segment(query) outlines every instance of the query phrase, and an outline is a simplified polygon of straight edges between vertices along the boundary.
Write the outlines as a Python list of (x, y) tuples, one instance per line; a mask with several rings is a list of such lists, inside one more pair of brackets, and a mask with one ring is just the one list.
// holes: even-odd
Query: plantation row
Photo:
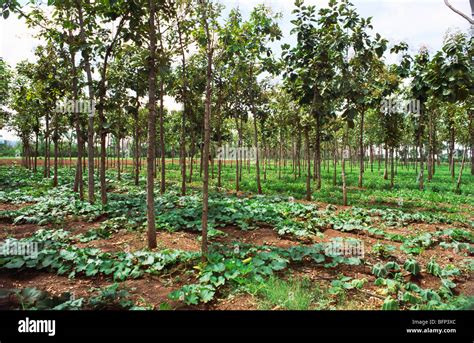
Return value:
[[(60, 185), (56, 188), (49, 187), (40, 176), (18, 168), (8, 168), (19, 172), (1, 180), (4, 190), (0, 194), (0, 203), (19, 208), (0, 211), (0, 223), (6, 230), (4, 244), (27, 243), (36, 242), (40, 248), (38, 256), (4, 256), (0, 258), (0, 271), (17, 270), (38, 270), (70, 278), (91, 278), (104, 277), (115, 283), (98, 292), (112, 295), (101, 302), (94, 297), (77, 299), (55, 298), (38, 290), (18, 290), (14, 294), (21, 299), (23, 292), (31, 292), (43, 300), (35, 300), (28, 306), (44, 309), (43, 301), (57, 309), (88, 308), (143, 308), (135, 303), (126, 287), (121, 285), (125, 280), (146, 278), (153, 275), (174, 275), (185, 280), (168, 295), (169, 302), (194, 306), (216, 303), (230, 293), (263, 295), (274, 282), (280, 288), (287, 272), (301, 268), (320, 268), (336, 272), (327, 289), (328, 304), (332, 304), (348, 291), (383, 298), (381, 309), (448, 309), (469, 308), (473, 303), (472, 296), (459, 294), (459, 287), (468, 283), (473, 267), (474, 221), (455, 212), (447, 216), (442, 212), (422, 211), (412, 212), (408, 210), (392, 208), (339, 208), (333, 205), (320, 205), (296, 201), (291, 198), (274, 196), (261, 196), (241, 197), (219, 193), (210, 193), (209, 234), (210, 243), (207, 262), (202, 264), (199, 252), (176, 249), (117, 251), (105, 252), (93, 246), (95, 242), (111, 240), (123, 231), (145, 235), (146, 218), (143, 214), (146, 206), (145, 195), (126, 175), (122, 182), (110, 180), (110, 202), (105, 206), (82, 201), (69, 188), (75, 177), (69, 169), (60, 170)], [(157, 229), (172, 232), (186, 231), (199, 233), (202, 204), (199, 192), (184, 197), (170, 191), (164, 195), (157, 195), (155, 203), (156, 223)], [(278, 236), (291, 242), (289, 247), (243, 243), (228, 236), (228, 226), (243, 232), (256, 232), (270, 226)], [(328, 249), (328, 244), (365, 244), (365, 257), (339, 255)], [(98, 222), (99, 226), (74, 234), (67, 231), (75, 221)], [(45, 227), (24, 238), (15, 238), (15, 228), (32, 224)], [(429, 274), (438, 280), (436, 288), (421, 286), (420, 282)], [(358, 276), (345, 272), (344, 265), (363, 274)], [(417, 225), (433, 225), (434, 230), (426, 231), (418, 229)], [(303, 297), (309, 295), (314, 286), (304, 286)], [(173, 308), (164, 302), (154, 307), (164, 309)], [(339, 237), (326, 236), (331, 231), (339, 233)], [(93, 244), (89, 247), (80, 246), (84, 243)], [(297, 287), (291, 283), (284, 287)], [(451, 262), (446, 256), (455, 257)], [(148, 304), (144, 308), (154, 308)], [(365, 241), (373, 238), (374, 242)]]

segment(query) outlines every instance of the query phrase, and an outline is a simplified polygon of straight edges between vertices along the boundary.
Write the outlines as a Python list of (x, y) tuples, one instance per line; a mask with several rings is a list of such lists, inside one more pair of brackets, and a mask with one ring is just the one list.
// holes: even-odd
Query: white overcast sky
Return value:
[[(407, 41), (413, 53), (423, 46), (427, 46), (430, 51), (436, 51), (441, 47), (444, 36), (447, 30), (458, 29), (464, 31), (469, 31), (469, 25), (467, 21), (447, 8), (443, 0), (352, 0), (359, 14), (365, 17), (373, 17), (374, 32), (378, 32), (392, 43), (396, 43), (400, 41)], [(23, 20), (19, 20), (16, 16), (11, 15), (7, 20), (0, 19), (0, 56), (9, 64), (14, 66), (20, 61), (24, 59), (34, 60), (34, 47), (41, 43), (40, 39), (35, 37), (36, 31), (27, 27)], [(284, 36), (283, 41), (275, 45), (276, 51), (282, 43), (292, 43), (293, 39), (289, 37), (294, 1), (290, 0), (220, 0), (225, 5), (224, 18), (232, 7), (239, 7), (245, 18), (256, 4), (263, 3), (284, 15), (280, 23)], [(450, 0), (452, 5), (465, 13), (470, 14), (469, 0)], [(318, 8), (327, 4), (327, 0), (305, 0), (305, 4), (314, 4)], [(0, 135), (5, 139), (13, 138), (12, 134), (0, 129)]]

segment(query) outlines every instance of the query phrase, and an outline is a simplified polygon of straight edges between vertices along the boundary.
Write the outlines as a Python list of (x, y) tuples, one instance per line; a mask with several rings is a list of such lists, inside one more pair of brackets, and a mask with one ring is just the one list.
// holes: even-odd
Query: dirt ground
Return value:
[[(382, 260), (372, 252), (373, 245), (377, 243), (389, 244), (399, 248), (400, 243), (370, 236), (364, 232), (343, 232), (329, 228), (322, 230), (323, 235), (315, 235), (309, 239), (299, 240), (293, 237), (279, 236), (274, 229), (265, 224), (255, 229), (245, 230), (230, 226), (218, 229), (226, 235), (211, 238), (211, 241), (228, 244), (235, 242), (259, 245), (265, 245), (286, 248), (293, 246), (325, 242), (337, 237), (358, 239), (364, 242), (365, 264), (356, 266), (340, 265), (336, 268), (328, 268), (312, 265), (294, 265), (288, 273), (297, 278), (308, 278), (313, 281), (329, 283), (342, 274), (358, 279), (365, 278), (369, 281), (363, 289), (351, 291), (351, 301), (360, 308), (369, 309), (380, 309), (384, 298), (373, 284), (375, 278), (371, 271), (371, 266)], [(125, 281), (120, 284), (127, 288), (137, 304), (158, 309), (164, 304), (174, 309), (221, 310), (254, 310), (259, 308), (257, 299), (249, 294), (218, 294), (212, 303), (196, 306), (187, 306), (169, 300), (168, 294), (184, 285), (197, 282), (197, 274), (173, 270), (170, 274), (155, 276), (147, 275), (139, 279)], [(76, 297), (89, 297), (94, 288), (101, 288), (112, 285), (113, 281), (109, 278), (99, 276), (95, 277), (84, 277), (79, 275), (72, 279), (65, 276), (43, 271), (25, 270), (18, 272), (0, 269), (0, 289), (15, 289), (33, 287), (58, 295), (68, 291)], [(128, 231), (124, 229), (116, 232), (108, 239), (97, 239), (85, 243), (77, 242), (75, 246), (82, 247), (98, 248), (105, 252), (135, 251), (147, 248), (145, 231)], [(201, 247), (198, 232), (179, 232), (157, 231), (158, 250), (166, 248), (197, 252)], [(436, 245), (416, 257), (423, 269), (433, 256), (442, 267), (448, 264), (462, 264), (465, 257), (451, 250), (446, 250)], [(40, 228), (55, 228), (51, 225), (39, 226), (32, 224), (17, 225), (0, 221), (0, 240), (9, 237), (21, 238), (29, 236)], [(454, 226), (443, 224), (411, 224), (406, 227), (386, 228), (388, 232), (405, 235), (423, 232), (432, 232)], [(73, 235), (84, 233), (91, 229), (100, 227), (102, 219), (92, 223), (70, 218), (61, 226)], [(417, 277), (405, 275), (406, 280), (418, 284), (422, 287), (437, 289), (440, 285), (440, 279), (423, 271), (422, 275)], [(458, 283), (454, 293), (474, 296), (474, 279), (472, 274), (464, 277), (455, 277), (453, 281)], [(402, 264), (407, 257), (397, 248), (385, 261), (392, 260)], [(15, 210), (28, 205), (0, 204), (0, 210)], [(325, 203), (318, 206), (324, 209)], [(338, 207), (337, 211), (344, 210)]]

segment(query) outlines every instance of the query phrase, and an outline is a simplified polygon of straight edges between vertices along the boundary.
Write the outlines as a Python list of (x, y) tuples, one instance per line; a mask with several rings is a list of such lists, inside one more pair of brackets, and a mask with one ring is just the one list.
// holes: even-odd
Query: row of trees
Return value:
[[(57, 185), (58, 149), (61, 139), (75, 140), (76, 174), (74, 187), (81, 199), (85, 199), (84, 170), (87, 161), (87, 200), (95, 203), (95, 159), (99, 158), (100, 201), (107, 204), (106, 170), (108, 137), (113, 137), (116, 156), (121, 157), (121, 141), (133, 139), (135, 181), (138, 185), (142, 143), (147, 147), (147, 170), (148, 238), (150, 249), (156, 246), (154, 203), (154, 178), (160, 170), (160, 193), (166, 192), (166, 157), (178, 153), (181, 173), (181, 194), (187, 194), (187, 184), (192, 176), (195, 156), (199, 156), (203, 183), (203, 257), (207, 251), (207, 226), (209, 178), (209, 165), (213, 168), (217, 149), (228, 143), (234, 143), (237, 148), (252, 146), (256, 148), (255, 168), (256, 190), (260, 195), (270, 159), (275, 160), (279, 167), (291, 159), (295, 178), (306, 176), (306, 198), (310, 201), (313, 191), (321, 187), (322, 163), (333, 161), (336, 186), (336, 165), (341, 161), (343, 196), (346, 204), (345, 161), (349, 156), (359, 158), (359, 187), (363, 187), (365, 169), (383, 155), (386, 180), (389, 176), (393, 186), (395, 161), (416, 162), (416, 171), (420, 189), (424, 188), (426, 168), (428, 181), (432, 179), (443, 151), (447, 149), (452, 179), (456, 177), (456, 150), (463, 150), (462, 165), (470, 155), (472, 175), (474, 171), (473, 47), (472, 37), (460, 32), (447, 33), (442, 50), (431, 55), (423, 48), (413, 56), (405, 43), (389, 46), (388, 41), (373, 31), (371, 19), (361, 17), (347, 0), (331, 0), (326, 8), (317, 9), (296, 0), (292, 32), (297, 44), (282, 46), (282, 55), (278, 57), (272, 49), (283, 36), (278, 24), (280, 16), (261, 4), (255, 7), (248, 18), (244, 18), (238, 9), (232, 9), (224, 19), (221, 5), (211, 0), (131, 0), (104, 0), (100, 1), (58, 0), (23, 8), (18, 2), (1, 0), (0, 5), (4, 19), (13, 11), (40, 31), (47, 43), (36, 50), (37, 62), (20, 62), (13, 71), (0, 59), (0, 100), (3, 108), (0, 124), (13, 128), (21, 138), (25, 156), (38, 156), (38, 143), (43, 141), (45, 156), (44, 176), (50, 177), (51, 143), (53, 156), (53, 184)], [(77, 105), (64, 113), (56, 110), (61, 99), (70, 99), (74, 105), (87, 98), (93, 111), (80, 111)], [(240, 154), (235, 160), (235, 189), (239, 192), (245, 158)], [(164, 105), (166, 97), (171, 97), (183, 106), (180, 111), (168, 111)], [(217, 158), (217, 187), (222, 185), (222, 169), (226, 161)], [(398, 64), (388, 64), (385, 57), (397, 54)], [(411, 100), (409, 109), (400, 105), (400, 99)], [(117, 166), (119, 179), (122, 163), (118, 157)], [(462, 166), (456, 183), (459, 189), (462, 172)]]

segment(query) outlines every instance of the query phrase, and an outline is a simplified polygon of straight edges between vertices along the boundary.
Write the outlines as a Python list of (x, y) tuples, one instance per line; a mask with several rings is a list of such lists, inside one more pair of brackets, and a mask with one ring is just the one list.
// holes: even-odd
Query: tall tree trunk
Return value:
[(280, 130), (279, 148), (278, 159), (278, 179), (281, 179), (282, 155), (282, 145), (283, 147), (282, 140), (282, 130)]
[(424, 123), (423, 121), (424, 119), (423, 113), (424, 115), (424, 110), (423, 108), (420, 112), (420, 124), (418, 140), (419, 149), (420, 161), (419, 182), (419, 188), (420, 190), (424, 190), (424, 161), (423, 140)]
[(37, 166), (38, 148), (39, 143), (38, 141), (39, 137), (38, 139), (39, 133), (37, 132), (35, 132), (35, 148), (34, 165), (34, 171), (36, 174), (37, 170)]
[(364, 153), (363, 136), (365, 111), (364, 108), (361, 112), (360, 133), (359, 142), (360, 154), (359, 159), (360, 157), (359, 170), (359, 176), (358, 187), (362, 189), (363, 183), (364, 163)]
[(164, 83), (165, 82), (161, 81), (160, 86), (160, 139), (161, 161), (161, 172), (160, 193), (164, 195), (166, 188), (166, 160), (165, 149), (164, 116)]
[(121, 178), (121, 139), (120, 134), (117, 138), (117, 178), (120, 182)]
[(188, 88), (187, 81), (186, 55), (185, 46), (183, 39), (183, 34), (181, 26), (181, 22), (178, 18), (177, 23), (178, 35), (180, 46), (181, 58), (182, 78), (183, 84), (182, 88), (183, 102), (183, 108), (181, 121), (180, 144), (180, 155), (181, 177), (181, 195), (185, 196), (186, 192), (186, 120), (188, 108), (187, 89)]
[(469, 113), (469, 128), (470, 140), (471, 160), (471, 175), (474, 175), (474, 110), (471, 109)]
[(390, 185), (391, 190), (394, 186), (394, 177), (395, 173), (394, 166), (394, 149), (392, 146), (390, 149)]
[[(107, 202), (106, 181), (106, 136), (107, 134), (104, 129), (100, 129), (100, 157), (99, 175), (101, 194), (101, 201), (104, 206)], [(101, 118), (100, 117), (99, 122), (105, 122), (105, 118)]]
[(239, 192), (240, 188), (240, 175), (239, 170), (240, 172), (239, 163), (239, 153), (241, 145), (241, 135), (239, 126), (237, 112), (235, 115), (235, 119), (236, 127), (238, 131), (238, 142), (237, 149), (233, 152), (235, 152), (235, 157), (236, 167), (235, 165), (236, 171), (235, 179), (236, 181), (236, 192)]
[(156, 134), (156, 51), (157, 37), (156, 39), (155, 16), (155, 0), (149, 0), (149, 37), (150, 41), (149, 56), (148, 93), (149, 101), (148, 105), (149, 109), (148, 118), (148, 136), (147, 159), (147, 229), (148, 247), (151, 249), (156, 248), (157, 244), (156, 239), (156, 235), (154, 201), (154, 164), (155, 156)]
[(306, 128), (304, 129), (305, 133), (306, 154), (307, 167), (306, 184), (306, 200), (311, 201), (311, 156), (310, 152), (309, 135), (309, 130), (310, 129)]
[(139, 109), (140, 105), (138, 93), (137, 92), (136, 101), (136, 106), (134, 115), (135, 117), (135, 138), (134, 142), (135, 146), (135, 152), (134, 157), (135, 161), (134, 165), (135, 169), (134, 176), (134, 182), (135, 186), (138, 186), (139, 182), (140, 157), (140, 151), (139, 147), (140, 145), (139, 143), (140, 139), (139, 118)]
[(336, 186), (337, 182), (337, 150), (338, 152), (337, 143), (337, 138), (335, 135), (334, 139), (333, 156), (333, 186)]
[(50, 134), (49, 123), (49, 114), (47, 113), (45, 117), (45, 123), (46, 127), (45, 130), (45, 137), (44, 141), (45, 149), (44, 160), (43, 177), (48, 178), (49, 178), (50, 174), (49, 167), (49, 150), (50, 148), (49, 143), (50, 137), (49, 139)]
[(465, 147), (463, 154), (463, 156), (460, 169), (459, 172), (456, 189), (459, 193), (460, 191), (461, 182), (463, 170), (464, 168), (467, 151), (467, 150)]
[[(88, 87), (89, 99), (91, 103), (91, 112), (89, 115), (88, 124), (88, 197), (91, 204), (95, 203), (94, 186), (94, 110), (92, 107), (94, 104), (93, 100), (94, 98), (93, 81), (90, 61), (90, 57), (88, 49), (84, 49), (82, 52), (83, 58), (84, 69), (86, 73)], [(84, 22), (82, 6), (80, 0), (75, 1), (77, 7), (80, 30), (80, 37), (82, 42), (86, 43), (85, 23)]]
[(429, 183), (432, 179), (433, 175), (433, 167), (434, 163), (433, 158), (433, 152), (434, 148), (433, 139), (434, 132), (433, 127), (433, 121), (434, 111), (430, 111), (429, 120), (429, 141), (428, 162), (427, 160), (428, 166), (428, 181)]
[(341, 169), (342, 185), (343, 201), (343, 205), (346, 206), (348, 205), (347, 198), (347, 187), (346, 183), (345, 162), (345, 157), (344, 150), (347, 146), (347, 129), (346, 127), (343, 139), (343, 148), (341, 154)]
[(191, 138), (190, 157), (190, 167), (188, 183), (192, 183), (193, 174), (194, 164), (195, 146), (195, 137), (194, 133), (192, 133)]
[[(164, 116), (164, 81), (162, 76), (160, 79), (160, 136), (160, 140), (159, 145), (160, 143), (161, 167), (161, 172), (160, 193), (164, 195), (166, 188), (166, 162), (165, 149)], [(158, 17), (158, 29), (160, 33), (160, 39), (159, 39), (161, 51), (164, 51), (163, 41), (161, 32), (160, 21)]]
[(57, 118), (55, 118), (56, 120), (53, 137), (54, 151), (54, 168), (53, 183), (53, 187), (57, 187), (58, 185), (58, 141)]
[(372, 174), (373, 172), (373, 168), (374, 152), (373, 146), (371, 143), (369, 147), (370, 151), (370, 167)]
[(449, 146), (450, 152), (450, 162), (449, 160), (450, 166), (451, 177), (454, 182), (455, 174), (455, 133), (454, 124), (451, 120), (450, 127), (450, 148)]
[(320, 190), (321, 186), (321, 130), (320, 115), (318, 112), (316, 115), (316, 134), (315, 159), (316, 189)]
[(221, 109), (222, 103), (222, 82), (219, 78), (218, 88), (217, 107), (217, 125), (218, 147), (219, 151), (218, 162), (218, 175), (217, 186), (218, 188), (222, 187), (222, 158), (224, 155), (224, 159), (226, 155), (222, 153), (222, 127), (221, 129), (222, 113)]
[(255, 108), (255, 106), (253, 96), (253, 90), (251, 91), (252, 95), (251, 104), (253, 113), (254, 121), (253, 119), (254, 129), (255, 153), (255, 158), (256, 158), (255, 162), (256, 168), (257, 192), (258, 194), (262, 194), (262, 189), (261, 185), (260, 172), (259, 152), (258, 137), (257, 115)]
[(381, 167), (382, 151), (382, 149), (380, 145), (379, 144), (378, 153), (378, 171), (380, 171)]
[(211, 100), (212, 92), (211, 88), (213, 55), (211, 37), (209, 30), (207, 15), (208, 3), (206, 0), (200, 0), (202, 8), (202, 19), (207, 40), (207, 58), (205, 103), (204, 124), (204, 147), (203, 156), (204, 154), (203, 165), (204, 172), (203, 179), (203, 200), (202, 223), (202, 260), (206, 262), (208, 251), (207, 235), (208, 223), (208, 200), (209, 194), (208, 190), (209, 186), (209, 162), (210, 140), (210, 128), (211, 106)]
[(341, 171), (342, 185), (343, 201), (343, 205), (346, 206), (347, 206), (347, 187), (346, 183), (345, 164), (345, 156), (342, 156), (341, 163)]

